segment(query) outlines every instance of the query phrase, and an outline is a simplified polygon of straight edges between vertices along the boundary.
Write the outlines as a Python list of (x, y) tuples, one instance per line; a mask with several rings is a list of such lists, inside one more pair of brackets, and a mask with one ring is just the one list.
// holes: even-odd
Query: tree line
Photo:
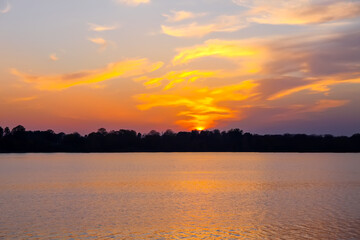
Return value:
[(0, 127), (0, 152), (5, 153), (40, 152), (360, 152), (360, 134), (355, 134), (350, 137), (346, 136), (318, 135), (294, 134), (272, 135), (262, 135), (246, 133), (239, 129), (232, 129), (228, 131), (212, 130), (199, 131), (195, 130), (188, 132), (183, 131), (175, 133), (171, 129), (161, 133), (153, 130), (146, 134), (142, 134), (132, 130), (126, 130), (122, 129), (108, 132), (103, 127), (97, 131), (83, 136), (78, 133), (64, 134), (66, 133), (56, 133), (52, 130), (42, 131), (27, 131), (23, 126), (19, 125), (11, 130), (7, 127), (4, 128)]

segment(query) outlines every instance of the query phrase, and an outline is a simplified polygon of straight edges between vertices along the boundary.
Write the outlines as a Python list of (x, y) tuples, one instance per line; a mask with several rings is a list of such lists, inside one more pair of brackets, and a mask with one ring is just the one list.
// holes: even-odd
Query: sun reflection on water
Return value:
[[(84, 154), (24, 155), (0, 156), (0, 212), (0, 235), (10, 239), (34, 238), (39, 239), (110, 239), (301, 239), (305, 238), (312, 239), (358, 239), (360, 235), (359, 204), (360, 199), (359, 190), (360, 183), (357, 156), (349, 154), (334, 155), (318, 154), (299, 155), (295, 154), (211, 153), (157, 154)], [(320, 158), (316, 165), (311, 163)], [(330, 177), (328, 171), (333, 173)]]

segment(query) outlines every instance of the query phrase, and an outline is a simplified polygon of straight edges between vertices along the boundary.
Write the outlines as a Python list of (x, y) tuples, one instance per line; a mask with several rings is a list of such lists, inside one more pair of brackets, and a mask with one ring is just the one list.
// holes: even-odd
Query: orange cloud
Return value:
[(150, 3), (150, 0), (116, 0), (117, 2), (130, 6), (137, 6), (141, 4), (145, 4)]
[(234, 32), (240, 29), (245, 27), (247, 25), (237, 16), (218, 16), (212, 23), (206, 24), (200, 24), (195, 22), (188, 24), (176, 26), (168, 26), (162, 25), (161, 27), (164, 34), (176, 37), (189, 37), (187, 38), (195, 37), (199, 38), (204, 36), (213, 32)]
[(320, 99), (311, 104), (303, 105), (304, 104), (292, 105), (288, 106), (283, 109), (283, 112), (274, 115), (270, 120), (275, 121), (287, 121), (297, 119), (302, 119), (308, 117), (309, 112), (310, 113), (319, 113), (324, 112), (330, 109), (337, 108), (345, 105), (349, 103), (351, 101), (347, 100), (342, 100), (324, 99)]
[(141, 110), (148, 110), (157, 107), (185, 107), (185, 109), (179, 112), (177, 116), (181, 118), (176, 123), (181, 126), (188, 129), (205, 129), (215, 126), (217, 121), (221, 120), (238, 118), (238, 110), (225, 106), (221, 106), (221, 102), (232, 101), (243, 101), (258, 94), (255, 91), (257, 84), (251, 81), (245, 81), (238, 84), (212, 88), (198, 88), (200, 87), (181, 89), (175, 90), (168, 94), (141, 94), (134, 97), (143, 103), (137, 106)]
[(199, 79), (200, 78), (205, 78), (213, 76), (216, 73), (209, 71), (205, 71), (193, 70), (189, 71), (183, 70), (185, 71), (172, 71), (168, 73), (161, 77), (153, 78), (146, 77), (146, 76), (136, 79), (134, 80), (141, 81), (145, 81), (144, 85), (147, 87), (151, 88), (153, 87), (157, 87), (161, 85), (163, 81), (167, 81), (168, 82), (166, 86), (165, 85), (164, 90), (168, 90), (172, 88), (177, 84), (179, 84), (185, 81), (190, 83), (195, 81)]
[(349, 104), (349, 100), (336, 100), (324, 99), (316, 102), (316, 104), (309, 108), (303, 111), (308, 112), (322, 112), (327, 110), (331, 108), (336, 108), (347, 104), (348, 102)]
[(171, 14), (163, 14), (164, 17), (166, 17), (168, 22), (178, 22), (189, 19), (193, 19), (199, 17), (205, 16), (207, 14), (205, 13), (195, 13), (187, 11), (171, 11)]
[[(344, 39), (357, 39), (357, 35), (349, 36), (338, 34), (325, 35), (318, 36), (297, 36), (290, 38), (279, 38), (240, 40), (221, 40), (217, 39), (209, 40), (203, 44), (176, 50), (178, 53), (172, 60), (174, 66), (188, 64), (195, 60), (201, 60), (203, 64), (211, 57), (224, 58), (232, 60), (237, 65), (236, 69), (227, 71), (223, 70), (218, 73), (224, 77), (237, 77), (243, 80), (251, 76), (256, 79), (262, 85), (262, 78), (274, 78), (273, 76), (289, 78), (289, 76), (295, 76), (300, 82), (292, 84), (291, 81), (282, 86), (282, 90), (275, 92), (271, 92), (267, 100), (275, 100), (300, 91), (307, 90), (326, 93), (330, 91), (330, 86), (347, 83), (360, 83), (357, 72), (351, 72), (358, 67), (356, 57), (359, 49), (356, 45), (356, 40), (350, 42)], [(311, 46), (324, 45), (333, 46), (332, 49), (324, 49), (314, 48)], [(343, 74), (337, 75), (337, 70), (348, 71), (352, 74)], [(335, 46), (343, 46), (343, 42), (349, 45), (341, 48)], [(272, 81), (276, 86), (276, 79)]]
[(90, 30), (93, 31), (99, 32), (108, 31), (114, 30), (118, 28), (118, 26), (114, 25), (108, 26), (104, 25), (100, 25), (91, 23), (89, 23)]
[(265, 24), (289, 24), (293, 25), (310, 24), (322, 23), (347, 19), (355, 18), (360, 16), (360, 2), (347, 0), (343, 1), (321, 0), (294, 0), (290, 1), (286, 0), (271, 1), (263, 0), (232, 0), (237, 4), (249, 8), (247, 21)]
[(98, 83), (115, 78), (122, 77), (122, 78), (135, 76), (153, 71), (161, 67), (162, 63), (161, 62), (153, 63), (150, 62), (146, 59), (136, 59), (134, 60), (127, 60), (119, 62), (108, 64), (107, 68), (92, 70), (87, 70), (73, 73), (58, 75), (35, 76), (31, 75), (22, 73), (12, 68), (11, 73), (23, 79), (25, 82), (33, 84), (40, 90), (62, 90), (73, 86), (80, 85), (85, 85)]
[(32, 96), (28, 97), (23, 97), (17, 98), (13, 98), (9, 101), (14, 102), (25, 102), (34, 100), (38, 98), (38, 96)]
[(58, 61), (58, 58), (56, 54), (54, 53), (50, 55), (49, 58), (53, 61)]
[(89, 38), (88, 40), (95, 44), (99, 45), (101, 46), (100, 50), (102, 50), (102, 51), (106, 49), (108, 45), (108, 43), (105, 39), (101, 38)]
[(299, 86), (292, 88), (283, 90), (272, 95), (267, 99), (269, 100), (274, 100), (302, 91), (306, 90), (310, 90), (316, 92), (327, 92), (330, 90), (329, 86), (342, 84), (349, 83), (360, 83), (360, 77), (355, 79), (338, 80), (334, 79), (313, 81), (311, 83), (300, 86)]
[(178, 49), (178, 54), (174, 57), (172, 61), (174, 65), (183, 64), (199, 58), (209, 57), (214, 56), (218, 57), (233, 58), (259, 56), (265, 52), (265, 48), (261, 48), (254, 44), (249, 43), (249, 41), (223, 40), (214, 39), (212, 40), (207, 40), (204, 44), (186, 48)]
[[(216, 39), (208, 40), (201, 44), (189, 47), (178, 49), (170, 67), (181, 68), (186, 64), (186, 70), (171, 72), (160, 77), (150, 78), (146, 77), (142, 79), (147, 87), (151, 87), (166, 85), (163, 89), (170, 92), (161, 94), (157, 93), (141, 95), (138, 99), (145, 103), (138, 106), (142, 110), (157, 107), (166, 107), (179, 110), (177, 124), (189, 129), (193, 128), (214, 126), (220, 121), (226, 119), (238, 119), (239, 113), (251, 112), (251, 107), (245, 109), (238, 106), (234, 106), (233, 102), (237, 101), (236, 96), (231, 94), (227, 91), (223, 92), (225, 99), (220, 96), (212, 97), (209, 90), (205, 90), (206, 96), (202, 96), (199, 89), (210, 89), (198, 86), (213, 86), (213, 90), (221, 93), (224, 89), (221, 85), (245, 81), (249, 79), (256, 85), (245, 100), (245, 106), (261, 106), (261, 109), (273, 109), (271, 100), (279, 99), (291, 94), (305, 90), (329, 94), (331, 86), (348, 83), (360, 83), (359, 74), (353, 71), (358, 67), (356, 53), (358, 48), (356, 41), (358, 35), (350, 36), (339, 34), (324, 34), (317, 36), (303, 34), (298, 36), (286, 37), (271, 37), (263, 39), (231, 40), (224, 40)], [(320, 112), (330, 108), (340, 107), (346, 104), (348, 100), (316, 100), (310, 107), (296, 109), (296, 114), (305, 114), (311, 112)], [(211, 70), (212, 75), (200, 77), (205, 80), (192, 85), (187, 79), (182, 78), (180, 74), (192, 74), (191, 68), (194, 64), (198, 70), (203, 66)], [(274, 110), (275, 111), (283, 111), (287, 107)], [(186, 87), (180, 83), (187, 83)], [(174, 75), (173, 82), (170, 76)], [(212, 69), (209, 64), (214, 64)], [(317, 46), (325, 46), (321, 49)], [(330, 64), (331, 68), (325, 67)], [(337, 46), (347, 46), (341, 48)]]
[(4, 14), (10, 12), (11, 8), (12, 8), (8, 1), (6, 1), (5, 7), (2, 9), (0, 9), (0, 13)]

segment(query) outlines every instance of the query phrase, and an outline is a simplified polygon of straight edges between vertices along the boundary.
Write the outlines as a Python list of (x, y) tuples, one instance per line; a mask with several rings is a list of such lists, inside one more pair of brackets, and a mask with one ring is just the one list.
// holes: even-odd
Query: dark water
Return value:
[(268, 239), (360, 239), (360, 154), (300, 154), (218, 153), (172, 153), (140, 154), (0, 154), (0, 239), (69, 239)]

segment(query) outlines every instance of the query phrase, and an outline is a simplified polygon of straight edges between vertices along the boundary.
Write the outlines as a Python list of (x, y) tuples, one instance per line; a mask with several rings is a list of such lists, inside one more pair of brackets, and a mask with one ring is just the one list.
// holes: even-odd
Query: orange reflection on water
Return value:
[(126, 239), (302, 239), (305, 234), (310, 239), (356, 239), (360, 236), (358, 212), (359, 206), (359, 163), (357, 154), (311, 154), (201, 153), (174, 153), (166, 154), (158, 153), (150, 154), (42, 154), (0, 155), (0, 198), (2, 202), (0, 209), (1, 235), (11, 239), (40, 238), (68, 239), (66, 238)]

